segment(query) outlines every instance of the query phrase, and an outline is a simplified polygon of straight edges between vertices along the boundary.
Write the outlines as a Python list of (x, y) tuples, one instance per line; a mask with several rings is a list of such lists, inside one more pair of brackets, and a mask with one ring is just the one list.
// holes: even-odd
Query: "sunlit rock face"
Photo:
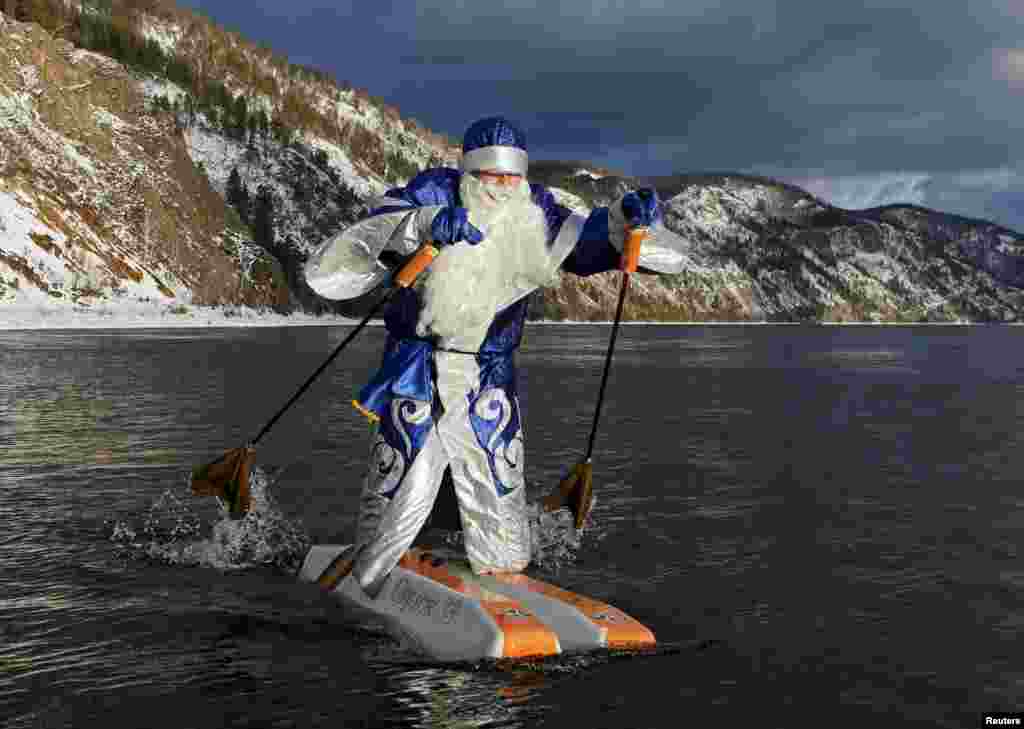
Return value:
[[(647, 180), (566, 171), (546, 167), (539, 176), (549, 184), (559, 185), (566, 204), (582, 213), (591, 205), (609, 204), (622, 191), (642, 184), (655, 185), (663, 202), (665, 225), (688, 241), (688, 264), (680, 275), (635, 276), (626, 308), (626, 318), (713, 321), (759, 321), (994, 322), (1015, 321), (1024, 315), (1024, 236), (996, 225), (908, 205), (856, 210), (834, 208), (801, 189), (769, 179), (737, 175), (687, 175)], [(558, 290), (545, 292), (534, 312), (539, 316), (608, 320), (613, 313), (617, 288), (617, 273), (588, 280), (566, 276)]]
[(267, 275), (245, 278), (238, 261), (245, 258), (243, 233), (227, 224), (224, 205), (203, 174), (194, 167), (171, 115), (152, 113), (135, 80), (122, 65), (108, 57), (82, 50), (30, 23), (19, 23), (0, 15), (0, 304), (61, 304), (78, 308), (121, 301), (154, 300), (168, 304), (245, 302), (266, 305), (285, 305), (289, 292), (274, 282), (272, 261), (249, 255)]

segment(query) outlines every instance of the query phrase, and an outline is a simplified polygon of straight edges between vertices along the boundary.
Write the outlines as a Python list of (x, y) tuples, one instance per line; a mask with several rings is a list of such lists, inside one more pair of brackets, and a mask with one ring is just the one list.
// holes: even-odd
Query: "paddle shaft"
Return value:
[(591, 462), (599, 420), (602, 408), (617, 336), (621, 321), (622, 313), (630, 281), (630, 274), (637, 269), (639, 254), (639, 249), (643, 239), (647, 234), (647, 230), (643, 228), (635, 228), (628, 231), (623, 253), (621, 268), (623, 275), (613, 327), (605, 360), (604, 368), (587, 449), (583, 463)]
[(584, 462), (590, 462), (592, 457), (600, 415), (602, 408), (614, 350), (621, 319), (623, 307), (629, 284), (630, 276), (629, 272), (623, 272), (623, 277), (621, 285), (615, 318), (607, 352), (593, 421)]
[(373, 306), (371, 310), (336, 348), (331, 354), (305, 382), (291, 398), (247, 445), (251, 448), (266, 434), (281, 417), (299, 398), (340, 353), (359, 333), (398, 290), (412, 285), (418, 275), (429, 266), (438, 253), (437, 248), (429, 242), (422, 246), (413, 257), (394, 277), (395, 286)]
[(273, 417), (262, 429), (256, 437), (248, 443), (248, 447), (254, 447), (259, 440), (265, 435), (282, 416), (304, 393), (316, 379), (367, 324), (390, 299), (397, 289), (393, 290), (379, 300), (367, 315), (346, 337), (331, 354), (303, 384), (291, 398)]

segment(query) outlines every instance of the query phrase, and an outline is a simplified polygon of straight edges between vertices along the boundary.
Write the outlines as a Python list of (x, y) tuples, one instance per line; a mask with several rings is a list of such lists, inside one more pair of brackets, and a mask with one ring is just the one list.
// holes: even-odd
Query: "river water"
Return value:
[[(564, 727), (676, 727), (757, 719), (763, 726), (803, 726), (810, 721), (931, 727), (977, 726), (982, 712), (1024, 709), (1024, 498), (1020, 475), (1024, 470), (1024, 339), (1013, 327), (634, 326), (621, 330), (595, 452), (596, 507), (582, 537), (548, 523), (537, 576), (620, 607), (652, 628), (662, 648), (651, 656), (596, 655), (522, 664), (434, 665), (418, 660), (371, 626), (358, 626), (316, 587), (297, 583), (291, 571), (306, 545), (350, 541), (368, 442), (367, 424), (347, 404), (378, 363), (384, 331), (368, 328), (262, 441), (257, 461), (268, 498), (257, 524), (224, 521), (215, 503), (189, 496), (189, 469), (252, 437), (347, 333), (348, 328), (0, 332), (0, 724), (6, 727)], [(519, 356), (530, 498), (548, 492), (585, 449), (607, 341), (608, 326), (531, 326)]]

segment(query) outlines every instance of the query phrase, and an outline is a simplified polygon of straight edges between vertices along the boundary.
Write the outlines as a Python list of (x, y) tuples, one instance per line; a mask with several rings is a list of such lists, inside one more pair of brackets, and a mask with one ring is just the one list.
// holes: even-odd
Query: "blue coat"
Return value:
[[(404, 451), (407, 465), (413, 462), (437, 416), (440, 404), (436, 394), (433, 360), (434, 342), (417, 336), (416, 327), (423, 304), (417, 291), (410, 287), (399, 290), (389, 303), (384, 315), (388, 335), (380, 369), (360, 393), (356, 404), (364, 413), (381, 419), (381, 433), (390, 446)], [(490, 454), (496, 482), (500, 483), (492, 460), (498, 444), (508, 444), (521, 428), (514, 360), (514, 353), (521, 343), (531, 291), (497, 313), (476, 356), (480, 371), (480, 383), (470, 403), (470, 418), (479, 442)], [(565, 232), (578, 231), (577, 240), (565, 242), (563, 235), (558, 247), (566, 252), (560, 269), (581, 276), (617, 269), (621, 255), (609, 240), (609, 212), (607, 208), (596, 208), (582, 221), (579, 216)], [(461, 205), (458, 192), (462, 172), (447, 168), (426, 170), (412, 179), (406, 187), (390, 190), (385, 197), (395, 200), (394, 206), (385, 202), (370, 212), (371, 216), (409, 210), (413, 207), (440, 205)], [(549, 248), (554, 246), (573, 213), (556, 202), (550, 191), (534, 183), (530, 187), (533, 202), (543, 210), (547, 223)], [(501, 390), (506, 397), (489, 399), (489, 408), (502, 407), (501, 402), (509, 403), (512, 410), (507, 419), (504, 413), (489, 413), (487, 418), (479, 417), (476, 405), (480, 395), (494, 388)], [(393, 408), (413, 407), (407, 400), (431, 403), (431, 417), (412, 423), (393, 412)], [(494, 437), (498, 424), (503, 424), (501, 433)]]

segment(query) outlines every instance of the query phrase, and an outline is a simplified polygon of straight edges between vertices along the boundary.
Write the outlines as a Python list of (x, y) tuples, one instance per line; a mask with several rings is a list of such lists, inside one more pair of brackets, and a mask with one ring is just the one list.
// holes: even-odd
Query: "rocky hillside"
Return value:
[[(751, 321), (1010, 322), (1024, 317), (1024, 236), (996, 225), (908, 205), (895, 205), (865, 210), (845, 210), (831, 206), (796, 187), (765, 178), (728, 174), (705, 174), (643, 179), (601, 174), (575, 165), (548, 163), (538, 165), (536, 179), (559, 189), (563, 203), (581, 210), (608, 203), (624, 191), (643, 184), (655, 187), (664, 203), (665, 224), (688, 241), (686, 270), (678, 275), (637, 276), (627, 308), (630, 318), (711, 321)], [(558, 290), (546, 291), (536, 313), (578, 319), (607, 318), (616, 300), (612, 273), (583, 281), (567, 275)]]
[(18, 23), (0, 13), (0, 303), (59, 300), (75, 307), (123, 297), (203, 304), (243, 303), (286, 307), (290, 298), (278, 265), (245, 241), (247, 231), (233, 223), (223, 202), (191, 160), (187, 146), (170, 116), (150, 113), (137, 83), (119, 63), (56, 39), (36, 24)]
[(162, 300), (172, 309), (187, 304), (242, 304), (317, 311), (347, 309), (316, 298), (297, 274), (310, 249), (364, 212), (361, 200), (399, 183), (422, 166), (454, 161), (452, 144), (359, 90), (337, 84), (314, 70), (299, 68), (198, 16), (161, 0), (149, 2), (35, 0), (17, 4), (23, 19), (0, 13), (0, 241), (0, 305), (64, 302), (77, 307), (129, 298)]
[[(334, 303), (317, 298), (302, 281), (302, 263), (315, 246), (365, 213), (364, 201), (428, 165), (457, 164), (458, 148), (370, 96), (309, 69), (301, 69), (164, 0), (133, 3), (105, 0), (106, 16), (97, 15), (97, 0), (75, 6), (36, 0), (31, 7), (57, 7), (69, 15), (22, 23), (0, 13), (0, 307), (37, 300), (77, 307), (129, 298), (158, 300), (173, 308), (189, 303), (270, 305), (282, 310), (360, 312), (366, 302)], [(635, 276), (625, 316), (631, 319), (696, 321), (1014, 321), (1024, 316), (1022, 236), (997, 226), (910, 206), (854, 211), (835, 208), (797, 188), (766, 179), (723, 173), (640, 180), (577, 162), (532, 163), (530, 180), (548, 185), (562, 203), (582, 214), (640, 185), (655, 185), (664, 201), (666, 225), (688, 241), (686, 270), (680, 274)], [(533, 299), (532, 317), (549, 319), (608, 320), (614, 311), (620, 277), (609, 274), (580, 279), (571, 275)]]

